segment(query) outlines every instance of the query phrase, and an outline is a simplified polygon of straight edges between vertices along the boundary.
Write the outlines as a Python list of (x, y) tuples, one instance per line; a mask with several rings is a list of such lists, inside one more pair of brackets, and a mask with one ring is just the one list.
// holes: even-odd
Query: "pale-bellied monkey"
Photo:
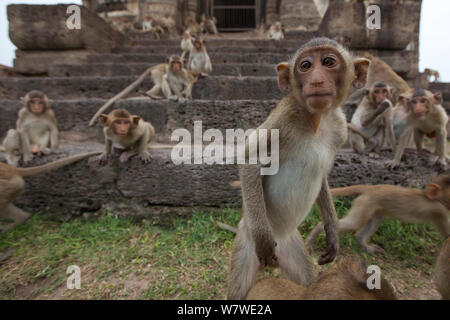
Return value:
[(189, 30), (185, 30), (180, 44), (182, 52), (181, 58), (183, 61), (187, 53), (189, 53), (192, 49), (193, 47), (191, 34), (190, 34)]
[(439, 82), (440, 76), (439, 72), (435, 70), (427, 68), (424, 69), (424, 73), (426, 76), (428, 81), (431, 82), (431, 78), (434, 77), (433, 83), (434, 82)]
[(288, 280), (280, 278), (270, 278), (259, 281), (248, 293), (246, 300), (397, 300), (395, 292), (390, 283), (382, 276), (380, 280), (380, 289), (369, 289), (367, 283), (370, 276), (367, 272), (367, 266), (362, 260), (350, 257), (346, 257), (332, 266), (327, 270), (319, 274), (314, 280), (309, 287), (298, 285)]
[[(370, 88), (352, 116), (351, 124), (369, 136), (373, 137), (377, 140), (377, 144), (373, 146), (374, 152), (378, 154), (384, 145), (386, 139), (393, 150), (395, 149), (396, 141), (393, 124), (394, 110), (391, 100), (393, 88), (383, 82), (377, 82)], [(359, 153), (369, 152), (373, 150), (367, 150), (363, 138), (359, 135), (351, 133), (349, 141), (353, 149)]]
[(142, 26), (143, 28), (143, 32), (152, 32), (158, 40), (159, 40), (162, 34), (164, 34), (164, 30), (161, 26), (157, 25), (154, 23), (152, 18), (151, 17), (147, 17), (144, 21)]
[(0, 230), (7, 231), (16, 226), (22, 223), (29, 218), (30, 214), (20, 209), (13, 204), (12, 201), (23, 193), (24, 189), (24, 177), (28, 177), (54, 170), (91, 156), (99, 154), (101, 152), (90, 152), (58, 160), (41, 166), (25, 168), (16, 168), (0, 162), (0, 217), (3, 219), (10, 219), (14, 221), (6, 226), (0, 226)]
[(174, 56), (169, 57), (169, 61), (166, 67), (166, 71), (163, 77), (162, 90), (166, 98), (176, 101), (183, 102), (187, 99), (190, 100), (192, 99), (192, 89), (193, 85), (197, 80), (197, 75), (190, 75), (188, 71), (183, 67), (183, 63), (182, 59), (178, 56)]
[(24, 106), (18, 113), (18, 119), (16, 123), (16, 129), (10, 129), (7, 133), (6, 137), (3, 142), (7, 163), (16, 167), (18, 160), (15, 153), (20, 151), (23, 155), (23, 162), (29, 162), (35, 154), (39, 155), (41, 154), (48, 155), (58, 147), (58, 133), (57, 122), (53, 111), (50, 107), (50, 101), (42, 91), (34, 90), (27, 93), (22, 99)]
[(208, 54), (204, 45), (204, 40), (200, 37), (196, 37), (193, 42), (193, 47), (190, 52), (188, 63), (188, 68), (197, 74), (204, 76), (209, 75), (212, 71), (212, 65)]
[[(339, 106), (345, 100), (351, 86), (364, 86), (369, 60), (361, 58), (353, 58), (349, 52), (336, 42), (327, 38), (314, 38), (300, 48), (289, 62), (284, 62), (277, 65), (279, 86), (287, 94), (256, 131), (279, 129), (279, 169), (275, 175), (261, 175), (262, 166), (258, 164), (239, 165), (243, 204), (242, 216), (234, 243), (231, 264), (231, 278), (228, 299), (244, 299), (255, 281), (258, 268), (266, 266), (279, 266), (293, 282), (306, 286), (313, 280), (313, 264), (297, 229), (316, 201), (327, 229), (327, 247), (319, 260), (319, 264), (329, 263), (335, 258), (338, 249), (337, 216), (329, 190), (327, 178), (332, 166), (336, 152), (347, 139), (347, 127), (345, 117)], [(256, 135), (251, 135), (247, 141), (247, 150), (254, 150), (257, 145)], [(270, 140), (271, 134), (267, 134), (267, 142), (269, 146), (278, 142)]]
[(270, 28), (268, 34), (268, 39), (278, 40), (282, 40), (284, 39), (284, 35), (282, 29), (281, 23), (279, 22), (275, 22)]
[(435, 139), (435, 152), (438, 157), (435, 163), (445, 169), (447, 166), (447, 158), (446, 145), (447, 133), (446, 126), (449, 119), (444, 108), (442, 106), (442, 96), (440, 92), (434, 94), (427, 90), (418, 89), (411, 95), (404, 94), (399, 97), (399, 103), (407, 106), (409, 110), (406, 120), (406, 124), (396, 149), (394, 159), (386, 163), (387, 166), (393, 168), (399, 165), (404, 151), (411, 136), (413, 136), (416, 148), (420, 153), (423, 148), (423, 141), (424, 135)]
[(121, 154), (119, 159), (121, 162), (125, 162), (129, 160), (129, 158), (137, 154), (144, 163), (148, 162), (152, 159), (150, 154), (148, 151), (149, 147), (148, 145), (155, 136), (155, 132), (154, 128), (150, 123), (143, 120), (138, 116), (132, 115), (126, 109), (115, 109), (107, 115), (104, 114), (100, 115), (99, 122), (104, 128), (103, 130), (105, 138), (105, 151), (99, 156), (99, 160), (102, 165), (107, 163), (113, 147), (125, 150)]
[(163, 78), (166, 72), (167, 63), (162, 63), (149, 68), (142, 74), (134, 82), (124, 89), (119, 93), (107, 101), (96, 113), (91, 119), (88, 126), (94, 125), (98, 117), (108, 108), (117, 101), (129, 94), (133, 90), (139, 85), (150, 75), (154, 85), (146, 94), (153, 99), (161, 99), (162, 97), (158, 96), (162, 89)]
[(444, 300), (450, 300), (450, 237), (448, 237), (443, 243), (438, 257), (436, 263), (434, 276), (436, 285), (439, 292)]
[(206, 18), (205, 14), (202, 14), (201, 18), (200, 29), (201, 33), (219, 34), (217, 33), (219, 33), (216, 27), (217, 21), (218, 20), (214, 17), (210, 18)]
[[(352, 207), (347, 215), (338, 222), (338, 233), (356, 232), (355, 238), (364, 250), (371, 254), (384, 253), (382, 248), (373, 244), (368, 246), (367, 242), (380, 224), (383, 218), (388, 217), (400, 220), (409, 223), (423, 223), (428, 222), (434, 224), (440, 233), (445, 237), (450, 236), (450, 222), (448, 213), (450, 209), (450, 175), (441, 175), (431, 180), (427, 185), (425, 190), (414, 189), (391, 185), (358, 185), (347, 187), (331, 189), (331, 195), (336, 196), (344, 196), (359, 195), (354, 201)], [(312, 251), (315, 238), (323, 231), (323, 224), (319, 223), (311, 232), (307, 239), (307, 248)]]

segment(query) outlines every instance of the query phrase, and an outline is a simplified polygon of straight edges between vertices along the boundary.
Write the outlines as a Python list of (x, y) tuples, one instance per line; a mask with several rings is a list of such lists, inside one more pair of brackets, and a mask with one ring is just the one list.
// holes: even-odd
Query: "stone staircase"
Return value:
[[(150, 164), (143, 165), (137, 157), (124, 164), (119, 163), (117, 157), (107, 165), (102, 167), (92, 158), (48, 174), (27, 179), (25, 194), (17, 200), (17, 204), (38, 211), (65, 217), (84, 214), (104, 208), (126, 215), (155, 216), (174, 212), (178, 214), (192, 211), (192, 207), (215, 207), (240, 204), (240, 190), (231, 188), (228, 183), (239, 178), (236, 165), (208, 165), (204, 164), (176, 165), (170, 160), (171, 149), (152, 150), (153, 160)], [(157, 143), (177, 143), (170, 140), (173, 129), (186, 128), (193, 134), (193, 122), (201, 119), (204, 131), (211, 128), (220, 129), (255, 128), (264, 120), (283, 95), (278, 87), (275, 68), (276, 64), (287, 59), (306, 39), (280, 41), (229, 39), (207, 39), (207, 48), (213, 63), (213, 73), (209, 77), (200, 79), (193, 89), (194, 100), (181, 104), (166, 100), (153, 101), (140, 94), (153, 86), (149, 78), (127, 98), (115, 104), (113, 108), (124, 108), (152, 123), (156, 129)], [(22, 105), (18, 99), (31, 89), (43, 90), (52, 100), (61, 135), (61, 146), (58, 152), (47, 157), (34, 159), (31, 165), (37, 165), (65, 156), (87, 151), (102, 150), (103, 137), (100, 126), (87, 127), (87, 123), (99, 107), (137, 78), (145, 69), (154, 64), (164, 62), (168, 54), (180, 54), (179, 40), (144, 40), (140, 35), (135, 37), (133, 46), (116, 48), (113, 54), (92, 54), (84, 64), (71, 65), (63, 64), (54, 65), (46, 77), (0, 77), (0, 137), (4, 137), (7, 130), (14, 127), (18, 111)], [(344, 148), (338, 155), (330, 177), (331, 186), (362, 183), (394, 183), (406, 185), (421, 185), (436, 173), (427, 167), (426, 158), (410, 156), (404, 167), (387, 175), (382, 161), (392, 158), (392, 153), (385, 151), (380, 161), (357, 155)], [(387, 55), (383, 58), (401, 74), (408, 63), (404, 63), (408, 56)]]

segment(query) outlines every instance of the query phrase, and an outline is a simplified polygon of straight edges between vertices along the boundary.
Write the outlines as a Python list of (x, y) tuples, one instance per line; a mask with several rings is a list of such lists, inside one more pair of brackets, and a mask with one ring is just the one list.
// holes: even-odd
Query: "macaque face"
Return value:
[(276, 23), (274, 27), (275, 31), (277, 32), (281, 31), (281, 24), (280, 23)]
[(379, 88), (375, 88), (373, 91), (373, 100), (377, 106), (384, 100), (390, 98), (390, 95), (388, 90), (386, 87), (383, 87)]
[(307, 105), (312, 109), (320, 112), (332, 106), (336, 99), (337, 91), (337, 85), (345, 80), (344, 76), (346, 72), (344, 63), (342, 63), (343, 59), (339, 52), (331, 48), (322, 48), (320, 49), (312, 48), (301, 53), (296, 61), (295, 65), (294, 74), (300, 85), (300, 91)]
[(186, 40), (190, 38), (190, 35), (188, 31), (185, 31), (183, 35), (184, 39), (186, 39)]
[(181, 68), (181, 63), (178, 61), (173, 61), (172, 64), (172, 69), (174, 73), (177, 73), (181, 71), (182, 67)]
[(427, 114), (429, 110), (429, 103), (428, 99), (424, 96), (417, 96), (412, 98), (410, 102), (411, 106), (411, 109), (414, 115), (420, 119), (425, 119)]
[(116, 119), (113, 123), (113, 130), (116, 135), (121, 136), (127, 136), (129, 131), (130, 131), (131, 123), (129, 119)]
[(44, 102), (42, 98), (31, 98), (29, 102), (29, 110), (35, 114), (41, 114), (44, 110)]
[(200, 40), (199, 42), (198, 40), (194, 42), (194, 45), (197, 50), (200, 50), (202, 48), (202, 44)]

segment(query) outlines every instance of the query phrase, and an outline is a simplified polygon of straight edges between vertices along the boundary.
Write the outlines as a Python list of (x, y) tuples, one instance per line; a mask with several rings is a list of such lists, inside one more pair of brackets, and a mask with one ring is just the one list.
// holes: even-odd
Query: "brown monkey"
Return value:
[(284, 35), (282, 29), (281, 23), (280, 22), (276, 22), (270, 27), (268, 35), (268, 39), (278, 40), (282, 40), (284, 39)]
[(4, 227), (0, 225), (0, 230), (7, 231), (13, 227), (20, 224), (29, 218), (30, 214), (16, 207), (12, 202), (16, 198), (24, 192), (24, 182), (23, 178), (32, 176), (54, 170), (91, 156), (99, 154), (101, 152), (90, 152), (58, 160), (41, 166), (25, 168), (16, 168), (0, 162), (0, 217), (3, 219), (10, 219), (14, 222)]
[(106, 115), (104, 114), (100, 115), (99, 121), (104, 128), (103, 130), (105, 138), (105, 150), (99, 157), (100, 164), (106, 164), (110, 155), (112, 147), (117, 147), (121, 149), (125, 149), (120, 156), (120, 161), (125, 162), (136, 153), (145, 164), (151, 160), (151, 156), (148, 150), (148, 145), (155, 136), (155, 131), (153, 126), (148, 122), (143, 121), (139, 116), (131, 115), (127, 110), (121, 109), (117, 109)]
[(197, 37), (193, 42), (193, 46), (190, 52), (189, 57), (188, 64), (188, 68), (197, 74), (201, 74), (202, 76), (206, 76), (212, 72), (212, 65), (208, 54), (204, 45), (204, 41), (201, 37)]
[(199, 35), (201, 32), (200, 26), (192, 17), (188, 17), (186, 20), (187, 31), (192, 35)]
[(217, 27), (216, 29), (217, 19), (214, 17), (210, 18), (206, 18), (205, 14), (202, 14), (201, 18), (200, 29), (202, 33), (218, 34)]
[[(355, 111), (352, 117), (351, 123), (370, 137), (375, 137), (377, 143), (374, 147), (374, 152), (378, 154), (383, 146), (386, 138), (392, 148), (395, 149), (396, 143), (393, 122), (394, 111), (391, 99), (393, 91), (393, 88), (383, 82), (379, 82), (374, 84), (371, 89), (366, 91), (366, 95)], [(360, 135), (350, 134), (350, 143), (354, 150), (359, 153), (366, 152), (364, 140)]]
[(16, 129), (10, 129), (7, 133), (6, 137), (3, 142), (7, 163), (16, 167), (18, 160), (14, 153), (20, 150), (23, 155), (24, 162), (29, 162), (32, 158), (34, 154), (40, 155), (41, 154), (48, 155), (58, 147), (58, 133), (57, 122), (53, 111), (50, 107), (50, 102), (46, 95), (40, 91), (34, 90), (27, 93), (22, 99), (24, 103), (24, 107), (18, 112), (18, 119), (16, 123)]
[(187, 54), (191, 51), (193, 47), (191, 34), (190, 34), (189, 30), (185, 30), (183, 34), (183, 36), (180, 45), (183, 52), (182, 51), (181, 59), (183, 60), (186, 55)]
[(151, 17), (147, 17), (143, 23), (142, 28), (143, 32), (152, 32), (158, 40), (160, 39), (162, 34), (164, 34), (164, 29), (160, 26), (154, 23), (153, 19)]
[[(313, 266), (297, 228), (307, 215), (316, 200), (325, 223), (327, 232), (327, 248), (319, 260), (320, 264), (328, 263), (334, 259), (338, 249), (338, 239), (336, 230), (337, 218), (329, 190), (327, 176), (333, 163), (335, 154), (339, 148), (347, 140), (347, 128), (344, 114), (339, 107), (347, 96), (351, 85), (364, 84), (369, 63), (368, 59), (354, 59), (349, 52), (336, 42), (327, 38), (314, 38), (299, 49), (290, 62), (279, 63), (277, 67), (280, 88), (287, 94), (258, 129), (279, 130), (279, 172), (274, 175), (261, 176), (261, 165), (247, 164), (239, 167), (243, 201), (243, 212), (233, 247), (231, 267), (231, 281), (228, 295), (229, 299), (244, 299), (253, 284), (259, 267), (278, 265), (297, 284), (308, 285), (313, 279)], [(251, 135), (247, 142), (247, 150), (252, 150), (257, 143)], [(268, 145), (278, 143), (268, 138)]]
[[(192, 99), (192, 88), (194, 83), (196, 82), (197, 76), (188, 74), (188, 71), (184, 67), (182, 59), (178, 56), (173, 55), (169, 58), (169, 62), (166, 66), (166, 71), (163, 77), (162, 90), (166, 98), (176, 101), (183, 102), (187, 99), (190, 100)], [(189, 59), (190, 59), (192, 54), (191, 52)]]
[[(384, 217), (389, 217), (410, 223), (421, 223), (428, 222), (433, 223), (441, 234), (445, 237), (450, 236), (450, 223), (448, 213), (450, 209), (450, 175), (442, 175), (435, 178), (428, 183), (425, 190), (421, 190), (391, 185), (358, 185), (341, 188), (331, 189), (332, 196), (342, 196), (359, 195), (355, 200), (347, 216), (338, 221), (338, 233), (357, 231), (355, 235), (358, 242), (364, 250), (371, 254), (384, 253), (382, 248), (376, 245), (368, 245), (367, 241), (376, 230)], [(311, 251), (315, 239), (323, 230), (323, 224), (319, 223), (311, 232), (307, 239), (307, 246)]]
[(435, 270), (435, 281), (439, 292), (444, 300), (450, 300), (450, 237), (446, 237), (448, 238), (444, 241), (437, 260)]
[(424, 73), (426, 76), (428, 81), (431, 82), (431, 77), (435, 77), (434, 78), (433, 82), (439, 82), (440, 76), (439, 72), (435, 70), (427, 68), (424, 69)]
[(381, 276), (380, 283), (380, 288), (369, 289), (367, 283), (370, 276), (367, 272), (367, 268), (364, 262), (358, 259), (350, 258), (344, 258), (329, 269), (319, 274), (309, 287), (300, 286), (288, 280), (277, 278), (266, 279), (259, 282), (250, 290), (246, 300), (398, 300), (393, 288), (387, 280)]
[(387, 166), (392, 167), (398, 166), (401, 160), (404, 151), (411, 136), (413, 136), (416, 148), (420, 152), (423, 148), (423, 141), (424, 135), (435, 139), (435, 152), (438, 157), (435, 163), (445, 169), (447, 165), (447, 159), (446, 145), (447, 133), (446, 129), (448, 118), (445, 110), (442, 106), (442, 96), (440, 92), (434, 94), (427, 90), (418, 89), (411, 95), (402, 94), (399, 98), (399, 103), (406, 105), (409, 110), (406, 120), (405, 128), (399, 140), (394, 159), (387, 162)]
[(129, 94), (133, 90), (141, 83), (145, 80), (146, 77), (150, 75), (152, 80), (154, 84), (153, 88), (149, 90), (146, 94), (150, 97), (154, 99), (158, 99), (162, 98), (158, 96), (162, 89), (163, 77), (166, 71), (167, 65), (166, 63), (162, 63), (151, 67), (147, 69), (144, 73), (139, 76), (139, 78), (119, 93), (107, 101), (96, 113), (91, 119), (88, 126), (92, 126), (100, 115), (108, 108), (117, 101)]

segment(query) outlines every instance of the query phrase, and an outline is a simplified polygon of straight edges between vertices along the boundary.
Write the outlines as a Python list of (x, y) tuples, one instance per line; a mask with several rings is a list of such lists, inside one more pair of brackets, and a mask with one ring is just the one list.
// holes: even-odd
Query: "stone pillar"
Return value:
[(266, 20), (266, 25), (271, 25), (280, 19), (279, 16), (277, 8), (277, 0), (266, 0), (266, 17), (265, 22)]
[(320, 24), (322, 18), (318, 10), (314, 0), (282, 0), (280, 10), (280, 20), (286, 30), (286, 31), (295, 30), (309, 30), (307, 31), (317, 30)]

